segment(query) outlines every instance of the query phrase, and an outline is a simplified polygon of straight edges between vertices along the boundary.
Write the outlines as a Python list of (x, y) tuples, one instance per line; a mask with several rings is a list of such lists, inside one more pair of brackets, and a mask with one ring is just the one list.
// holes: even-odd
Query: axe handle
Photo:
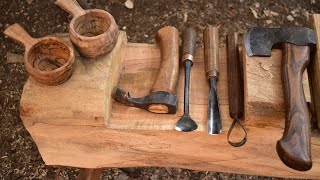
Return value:
[[(151, 87), (151, 92), (162, 91), (168, 92), (175, 95), (175, 91), (178, 80), (179, 74), (179, 34), (178, 30), (174, 27), (170, 26), (165, 26), (167, 27), (162, 28), (157, 32), (156, 39), (160, 48), (161, 56), (161, 65), (154, 83), (152, 89)], [(149, 105), (149, 111), (157, 113), (168, 113), (168, 107), (164, 105), (159, 104)]]
[(204, 45), (205, 51), (204, 49), (205, 70), (207, 79), (214, 78), (212, 77), (217, 78), (218, 76), (218, 72), (219, 52), (219, 38), (218, 29), (217, 27), (209, 26), (204, 30), (204, 38), (203, 36), (204, 41)]
[(179, 35), (178, 30), (174, 27), (170, 26), (166, 26), (158, 31), (157, 36), (156, 34), (156, 39), (159, 45), (161, 54), (161, 64), (155, 81), (152, 88), (151, 92), (162, 91), (170, 92), (171, 94), (175, 94), (175, 90), (178, 79), (179, 65)]
[(285, 120), (285, 127), (283, 137), (278, 141), (276, 146), (278, 154), (282, 161), (288, 166), (296, 170), (305, 171), (309, 170), (312, 166), (310, 143), (310, 117), (304, 94), (302, 83), (302, 75), (310, 60), (310, 50), (308, 46), (301, 46), (285, 43), (283, 45), (282, 74), (284, 88), (285, 110), (286, 117)]

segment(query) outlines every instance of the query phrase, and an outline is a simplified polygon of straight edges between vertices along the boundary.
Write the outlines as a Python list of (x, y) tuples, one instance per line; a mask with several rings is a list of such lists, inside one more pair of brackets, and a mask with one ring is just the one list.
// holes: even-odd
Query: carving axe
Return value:
[(160, 68), (152, 88), (149, 95), (143, 96), (145, 97), (135, 98), (131, 97), (128, 91), (118, 88), (117, 88), (113, 94), (113, 99), (128, 106), (136, 107), (147, 110), (154, 113), (159, 113), (176, 114), (178, 101), (175, 91), (178, 79), (179, 65), (179, 35), (178, 31), (175, 27), (167, 26), (162, 28), (157, 32), (156, 39), (159, 45), (161, 53), (161, 63)]
[(310, 60), (310, 47), (315, 49), (316, 40), (314, 31), (308, 28), (300, 27), (276, 28), (264, 28), (254, 27), (247, 31), (245, 39), (245, 46), (248, 56), (270, 56), (272, 47), (276, 45), (281, 45), (282, 51), (282, 79), (284, 88), (285, 112), (285, 127), (283, 137), (278, 141), (276, 146), (277, 152), (282, 162), (291, 168), (301, 171), (306, 171), (311, 169), (312, 165), (310, 145), (310, 118), (302, 86), (302, 75)]

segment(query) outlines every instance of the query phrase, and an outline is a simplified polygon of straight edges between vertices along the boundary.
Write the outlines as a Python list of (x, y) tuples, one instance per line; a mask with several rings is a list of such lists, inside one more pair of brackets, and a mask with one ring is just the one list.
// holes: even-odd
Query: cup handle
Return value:
[(78, 15), (81, 15), (85, 13), (85, 10), (81, 8), (81, 7), (77, 1), (75, 0), (55, 0), (54, 3), (63, 9), (74, 17)]
[(30, 49), (37, 41), (36, 39), (31, 37), (24, 29), (20, 24), (16, 23), (12, 25), (5, 29), (4, 34), (10, 38), (25, 46), (26, 49)]

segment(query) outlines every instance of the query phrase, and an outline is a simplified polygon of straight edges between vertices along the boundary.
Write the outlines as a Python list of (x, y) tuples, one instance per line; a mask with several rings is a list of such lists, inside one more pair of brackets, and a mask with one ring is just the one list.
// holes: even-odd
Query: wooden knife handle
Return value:
[(236, 116), (239, 118), (241, 118), (243, 114), (243, 93), (241, 83), (241, 66), (239, 56), (239, 52), (238, 37), (236, 33), (233, 33), (229, 32), (226, 39), (227, 43), (226, 45), (227, 49), (227, 67), (228, 85), (229, 107), (229, 113), (230, 117), (234, 118)]
[(167, 27), (162, 28), (157, 32), (156, 39), (159, 45), (161, 54), (161, 63), (160, 68), (153, 86), (151, 90), (151, 92), (160, 91), (164, 91), (168, 92), (172, 94), (175, 94), (175, 89), (178, 81), (179, 65), (179, 34), (178, 30), (174, 27), (170, 26), (165, 26)]
[(193, 62), (195, 53), (196, 43), (196, 36), (197, 34), (195, 29), (193, 28), (188, 28), (183, 32), (182, 49), (182, 54), (181, 63), (184, 63), (184, 61), (189, 60), (192, 62)]
[(206, 76), (208, 79), (214, 77), (218, 77), (218, 73), (219, 53), (219, 38), (218, 29), (217, 27), (209, 26), (204, 30), (203, 36), (204, 42), (204, 56), (205, 68)]
[(310, 50), (308, 46), (301, 46), (285, 43), (283, 45), (282, 74), (284, 88), (285, 110), (286, 117), (285, 120), (285, 127), (283, 137), (278, 141), (276, 146), (279, 157), (286, 165), (296, 170), (305, 171), (309, 170), (312, 166), (310, 143), (310, 118), (304, 94), (302, 83), (302, 75), (310, 60)]
[(36, 39), (31, 37), (24, 29), (24, 28), (17, 23), (16, 23), (12, 25), (11, 25), (5, 29), (4, 34), (10, 38), (16, 41), (25, 46), (26, 50), (31, 48), (37, 41)]
[(74, 17), (80, 15), (84, 14), (85, 13), (85, 9), (84, 11), (76, 0), (54, 0), (54, 3), (63, 9)]

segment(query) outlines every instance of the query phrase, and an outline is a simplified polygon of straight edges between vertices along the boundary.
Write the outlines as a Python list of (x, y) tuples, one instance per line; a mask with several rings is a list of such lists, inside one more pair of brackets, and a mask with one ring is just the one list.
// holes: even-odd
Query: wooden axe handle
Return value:
[(175, 94), (175, 89), (178, 81), (179, 63), (179, 35), (178, 30), (174, 27), (170, 26), (166, 26), (158, 31), (157, 36), (156, 34), (156, 39), (159, 45), (161, 53), (161, 63), (160, 68), (155, 81), (151, 90), (151, 92), (161, 91), (165, 91), (171, 93), (171, 94)]
[[(174, 27), (170, 26), (166, 26), (158, 31), (157, 36), (156, 34), (156, 39), (159, 45), (161, 54), (161, 63), (160, 68), (152, 88), (150, 92), (165, 91), (175, 95), (175, 91), (178, 80), (179, 74), (179, 35), (178, 30)], [(170, 111), (166, 105), (158, 104), (153, 104), (148, 107), (149, 111), (156, 113), (167, 113)]]
[(286, 115), (285, 122), (285, 127), (283, 136), (277, 143), (277, 152), (282, 161), (288, 166), (294, 169), (302, 171), (309, 170), (312, 166), (310, 143), (310, 117), (304, 94), (302, 83), (302, 75), (304, 71), (309, 63), (310, 49), (308, 46), (301, 46), (285, 43), (283, 45), (282, 74), (284, 89), (285, 111)]

